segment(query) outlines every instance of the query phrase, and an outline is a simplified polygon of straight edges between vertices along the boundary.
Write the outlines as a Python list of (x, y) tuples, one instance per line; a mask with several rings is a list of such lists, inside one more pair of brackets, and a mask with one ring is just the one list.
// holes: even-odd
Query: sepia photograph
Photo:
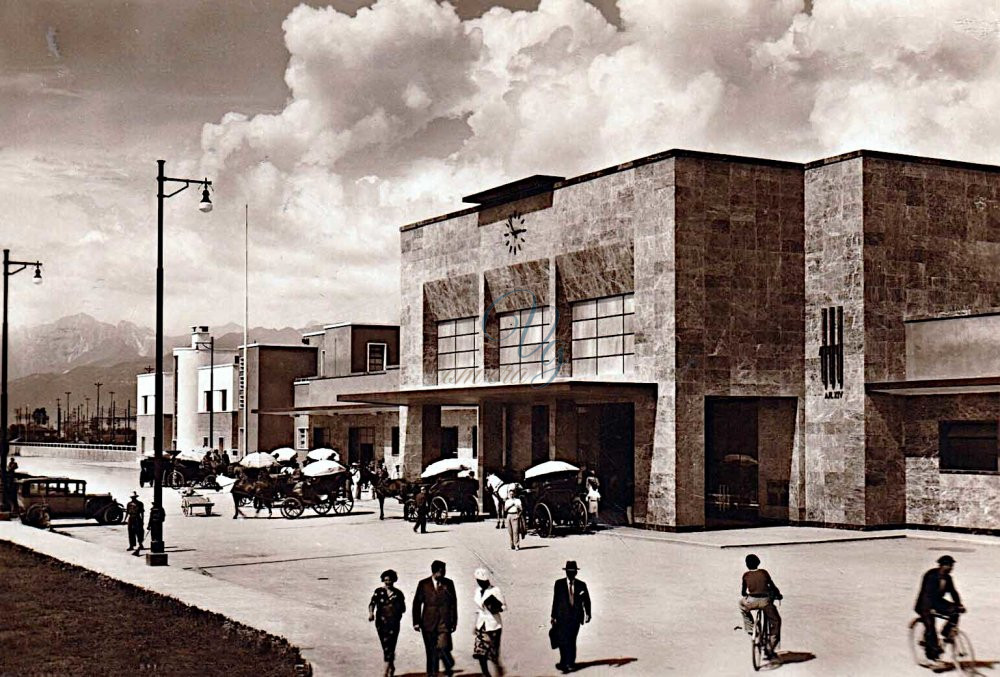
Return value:
[(965, 0), (0, 0), (0, 249), (4, 250), (0, 396), (0, 677), (557, 677), (735, 677), (1000, 676), (1000, 228), (1000, 3)]

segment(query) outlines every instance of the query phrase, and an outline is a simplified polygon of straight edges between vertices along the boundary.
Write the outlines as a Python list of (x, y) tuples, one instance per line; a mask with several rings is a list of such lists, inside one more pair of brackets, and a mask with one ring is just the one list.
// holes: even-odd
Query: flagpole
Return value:
[(244, 442), (243, 455), (249, 454), (249, 404), (248, 351), (249, 301), (249, 286), (248, 282), (249, 260), (248, 213), (248, 204), (245, 204), (245, 256), (244, 279), (244, 304), (243, 359), (243, 400)]

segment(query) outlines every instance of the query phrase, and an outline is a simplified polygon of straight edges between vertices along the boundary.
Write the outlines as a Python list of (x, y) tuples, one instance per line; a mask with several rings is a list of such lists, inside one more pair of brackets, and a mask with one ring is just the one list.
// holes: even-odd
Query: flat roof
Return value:
[(631, 402), (637, 397), (655, 394), (657, 385), (653, 383), (613, 381), (556, 380), (545, 385), (491, 383), (455, 386), (436, 386), (377, 392), (342, 394), (337, 396), (337, 401), (384, 405), (425, 405), (476, 406), (484, 403), (496, 401), (534, 402), (547, 401), (555, 397), (574, 400), (579, 403), (592, 402), (596, 403)]
[(869, 382), (865, 384), (865, 392), (901, 396), (951, 395), (972, 394), (1000, 393), (1000, 376), (948, 379), (934, 379), (884, 382)]
[[(384, 323), (362, 322), (345, 321), (326, 325), (324, 325), (324, 329), (340, 328), (349, 326), (364, 327), (397, 328), (399, 328), (400, 324)], [(320, 334), (324, 332), (315, 332), (315, 334)]]
[[(781, 168), (807, 170), (862, 157), (957, 168), (994, 173), (1000, 172), (1000, 166), (945, 159), (861, 149), (804, 163), (675, 148), (664, 151), (553, 183), (547, 190), (555, 190), (672, 158), (686, 157), (742, 164), (753, 164)], [(476, 213), (497, 204), (492, 202), (447, 213), (401, 226), (399, 231), (404, 232), (429, 225)], [(469, 201), (473, 198), (489, 195), (520, 183), (516, 181), (468, 196), (462, 200)], [(519, 199), (525, 195), (516, 195), (511, 199)], [(528, 181), (535, 177), (519, 180)]]
[(565, 177), (548, 175), (534, 175), (476, 193), (462, 198), (462, 202), (486, 205), (498, 204), (515, 200), (552, 190), (555, 184), (565, 181)]

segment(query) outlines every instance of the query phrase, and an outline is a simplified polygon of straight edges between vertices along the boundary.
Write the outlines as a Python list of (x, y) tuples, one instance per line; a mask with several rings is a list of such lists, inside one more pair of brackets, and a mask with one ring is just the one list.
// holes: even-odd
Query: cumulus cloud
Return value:
[(301, 310), (303, 318), (334, 314), (341, 320), (346, 307), (394, 320), (398, 284), (398, 225), (458, 207), (460, 196), (534, 173), (576, 174), (674, 147), (806, 161), (862, 147), (997, 164), (1000, 6), (971, 0), (899, 0), (876, 3), (851, 0), (689, 0), (666, 3), (649, 0), (619, 0), (620, 25), (613, 25), (584, 0), (542, 0), (535, 12), (494, 8), (476, 19), (462, 20), (450, 5), (430, 0), (382, 0), (352, 16), (327, 8), (298, 7), (284, 20), (289, 100), (280, 112), (254, 115), (231, 113), (202, 131), (202, 173), (216, 177), (220, 192), (243, 194), (267, 225), (256, 237), (273, 254), (301, 269), (273, 279), (304, 303), (312, 295), (317, 304)]

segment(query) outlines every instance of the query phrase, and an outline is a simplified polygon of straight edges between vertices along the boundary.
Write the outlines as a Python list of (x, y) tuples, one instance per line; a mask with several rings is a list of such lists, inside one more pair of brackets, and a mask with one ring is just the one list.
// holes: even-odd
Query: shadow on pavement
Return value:
[[(394, 677), (426, 677), (426, 673), (422, 671), (418, 672), (414, 672), (398, 673)], [(461, 674), (464, 672), (461, 668), (457, 668), (453, 670), (453, 674)], [(444, 673), (443, 669), (437, 674), (443, 675)]]
[(612, 658), (578, 662), (576, 664), (576, 672), (587, 668), (604, 666), (611, 667), (620, 667), (637, 661), (638, 659), (634, 657), (623, 657), (619, 658)]
[(808, 652), (780, 651), (782, 652), (777, 652), (777, 662), (781, 664), (800, 663), (809, 661), (816, 658), (815, 654)]
[(551, 546), (543, 545), (536, 545), (532, 546), (524, 546), (519, 549), (521, 550), (544, 549), (549, 547)]

